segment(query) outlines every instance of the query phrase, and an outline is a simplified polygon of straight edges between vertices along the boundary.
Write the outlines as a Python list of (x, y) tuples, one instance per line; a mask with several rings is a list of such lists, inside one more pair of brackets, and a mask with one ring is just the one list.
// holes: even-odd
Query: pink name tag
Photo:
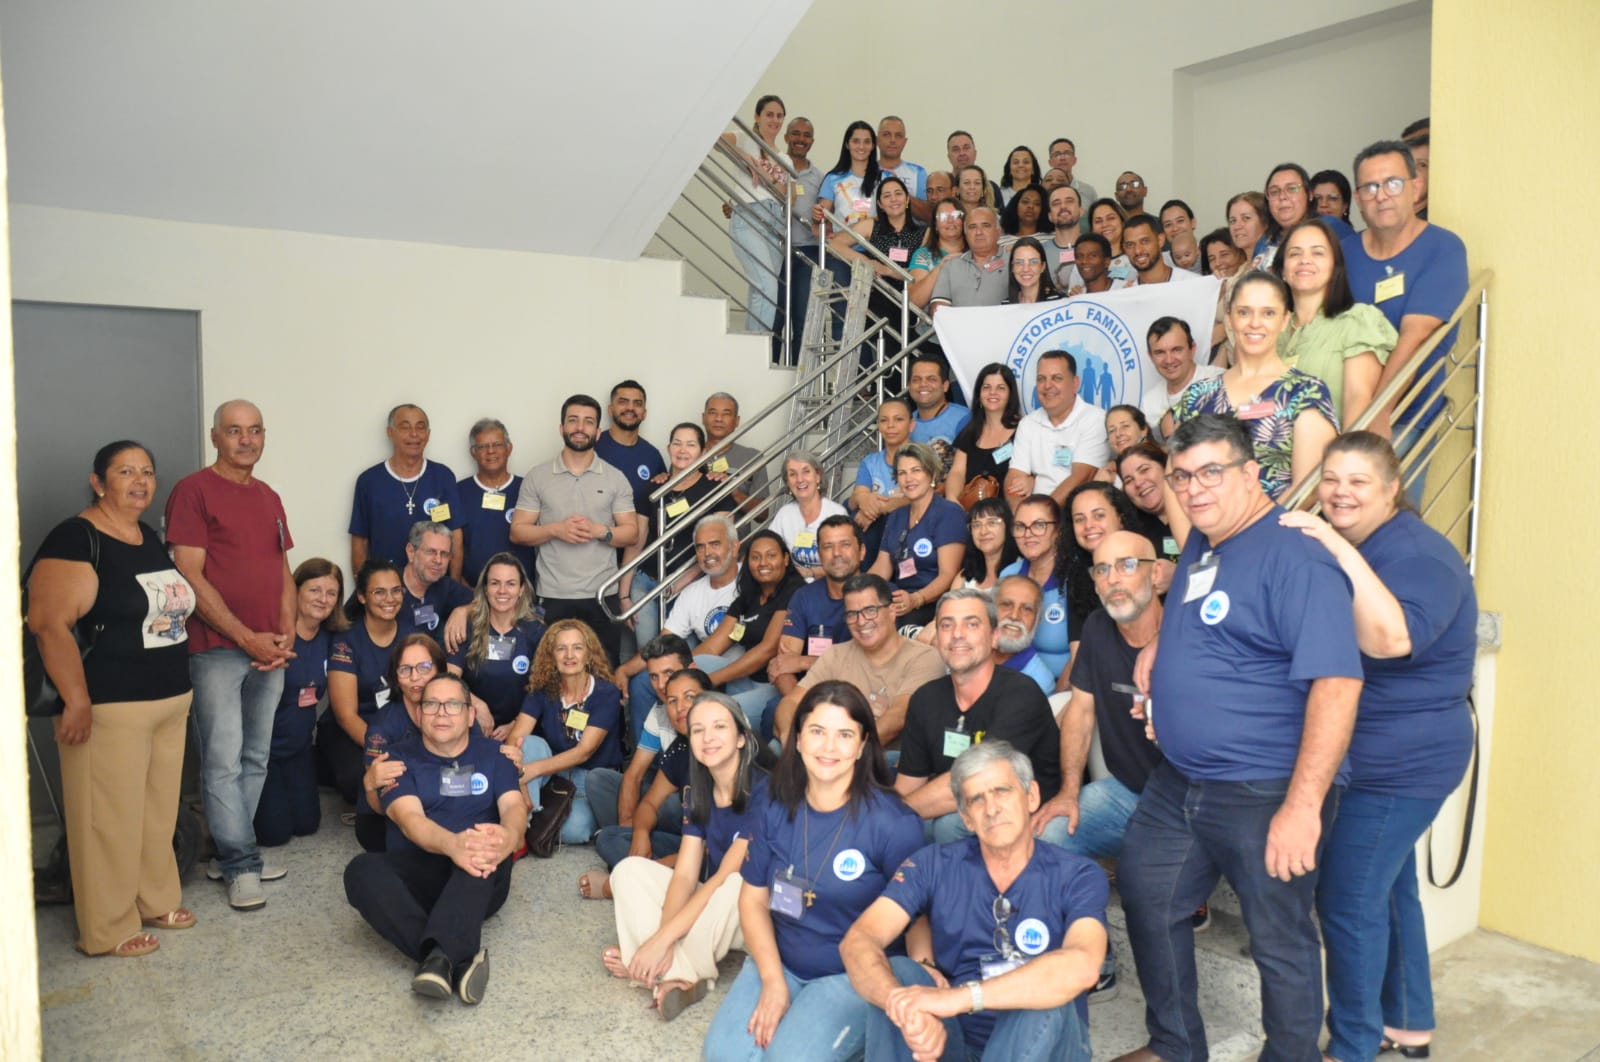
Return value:
[(909, 258), (909, 249), (897, 247), (890, 249), (889, 256), (892, 261), (899, 262), (906, 262)]
[(308, 686), (300, 689), (297, 700), (298, 707), (305, 708), (315, 707), (319, 699), (316, 687), (312, 686)]
[(830, 637), (810, 636), (807, 640), (806, 652), (808, 656), (819, 657), (833, 646), (833, 641)]
[(857, 198), (853, 202), (853, 209), (858, 212), (868, 212), (871, 208), (871, 203), (866, 199)]
[(1003, 263), (998, 260), (983, 264), (984, 271), (993, 272), (1001, 268)]
[(1240, 407), (1235, 414), (1238, 419), (1247, 421), (1266, 418), (1273, 415), (1277, 410), (1276, 404), (1271, 401), (1263, 400)]
[(1075, 250), (1071, 248), (1060, 250), (1058, 261), (1061, 264), (1072, 264), (1075, 260)]
[(908, 556), (900, 561), (898, 567), (898, 578), (910, 578), (916, 574), (916, 563), (914, 558)]

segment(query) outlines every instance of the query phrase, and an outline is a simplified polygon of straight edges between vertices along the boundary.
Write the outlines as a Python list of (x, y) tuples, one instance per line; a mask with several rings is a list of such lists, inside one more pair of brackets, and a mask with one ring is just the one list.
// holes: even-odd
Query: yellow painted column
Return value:
[(1600, 391), (1600, 355), (1594, 343), (1597, 299), (1592, 200), (1600, 170), (1600, 81), (1594, 57), (1600, 45), (1600, 4), (1590, 0), (1441, 0), (1433, 6), (1430, 218), (1464, 238), (1473, 270), (1491, 268), (1485, 459), (1478, 578), (1480, 606), (1504, 614), (1504, 647), (1499, 658), (1480, 924), (1548, 948), (1600, 961), (1600, 824), (1600, 723), (1594, 676), (1600, 621), (1600, 475), (1596, 474), (1594, 411), (1587, 401)]

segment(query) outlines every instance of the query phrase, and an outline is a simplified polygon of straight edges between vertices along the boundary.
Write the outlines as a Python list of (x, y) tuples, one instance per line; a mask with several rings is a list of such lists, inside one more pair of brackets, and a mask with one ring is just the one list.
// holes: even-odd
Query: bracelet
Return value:
[(970, 1013), (977, 1013), (983, 1010), (983, 998), (981, 986), (981, 982), (975, 980), (967, 983), (967, 986), (971, 1000), (971, 1009)]

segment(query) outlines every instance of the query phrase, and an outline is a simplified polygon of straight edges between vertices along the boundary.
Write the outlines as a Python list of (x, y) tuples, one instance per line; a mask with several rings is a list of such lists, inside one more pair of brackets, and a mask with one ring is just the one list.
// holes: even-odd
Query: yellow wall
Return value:
[(1481, 925), (1554, 949), (1600, 961), (1600, 921), (1593, 906), (1600, 891), (1600, 769), (1600, 716), (1594, 706), (1594, 638), (1600, 623), (1600, 565), (1594, 550), (1600, 515), (1592, 455), (1593, 418), (1584, 401), (1600, 388), (1600, 359), (1585, 338), (1593, 333), (1592, 225), (1583, 212), (1600, 165), (1600, 85), (1592, 54), (1600, 38), (1600, 5), (1591, 0), (1547, 0), (1514, 6), (1499, 0), (1444, 0), (1433, 7), (1431, 217), (1464, 237), (1473, 269), (1491, 267), (1486, 448), (1478, 589), (1482, 607), (1504, 613), (1504, 648), (1499, 662), (1481, 916)]

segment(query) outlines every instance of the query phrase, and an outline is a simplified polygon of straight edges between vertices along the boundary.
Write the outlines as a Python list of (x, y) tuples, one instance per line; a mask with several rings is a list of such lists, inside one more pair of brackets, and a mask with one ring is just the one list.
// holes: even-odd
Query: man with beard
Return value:
[(595, 630), (614, 668), (620, 654), (620, 628), (611, 621), (595, 598), (600, 587), (617, 572), (617, 549), (636, 542), (638, 534), (632, 488), (625, 475), (594, 454), (601, 410), (597, 399), (581, 394), (569, 397), (561, 407), (560, 428), (564, 446), (551, 462), (534, 466), (525, 474), (511, 525), (511, 541), (517, 544), (537, 547), (537, 583), (547, 624), (566, 617), (582, 620)]
[(1027, 575), (1019, 574), (1006, 577), (999, 582), (995, 595), (997, 616), (995, 663), (1022, 673), (1033, 680), (1047, 697), (1055, 692), (1056, 677), (1038, 656), (1032, 645), (1042, 604), (1042, 588)]
[(1070, 185), (1064, 185), (1048, 192), (1048, 219), (1054, 227), (1053, 235), (1040, 241), (1046, 267), (1050, 270), (1058, 286), (1064, 290), (1068, 287), (1076, 257), (1075, 245), (1081, 233), (1082, 201), (1077, 190)]
[(1156, 219), (1148, 214), (1138, 214), (1129, 218), (1124, 226), (1123, 249), (1137, 275), (1137, 284), (1144, 285), (1198, 279), (1196, 275), (1183, 270), (1174, 269), (1164, 258), (1165, 235)]

